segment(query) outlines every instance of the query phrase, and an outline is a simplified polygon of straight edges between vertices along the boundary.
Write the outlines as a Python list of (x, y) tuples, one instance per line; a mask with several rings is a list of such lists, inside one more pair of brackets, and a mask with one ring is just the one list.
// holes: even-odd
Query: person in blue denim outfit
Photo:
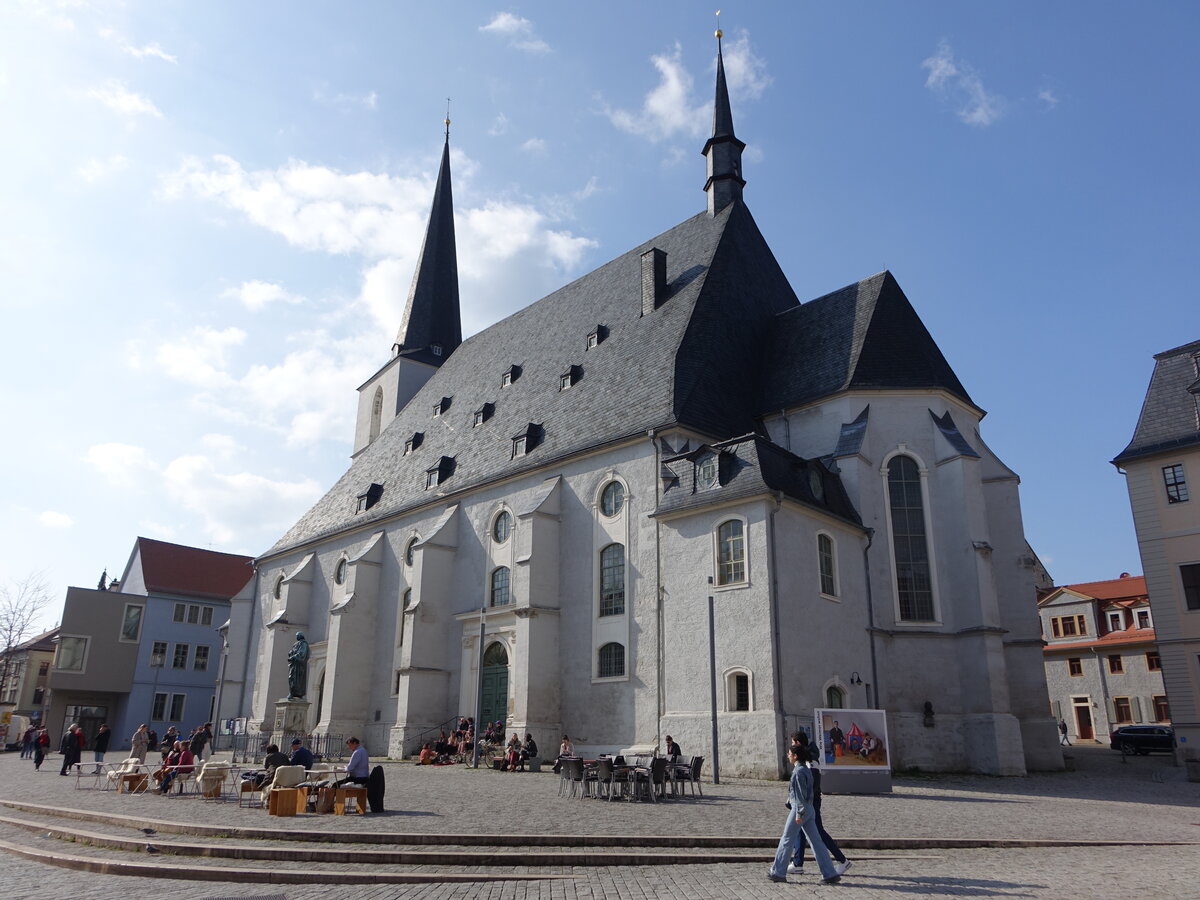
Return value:
[(788, 801), (789, 809), (773, 864), (768, 874), (769, 880), (777, 882), (786, 882), (787, 866), (793, 858), (802, 830), (811, 846), (825, 883), (836, 883), (840, 877), (826, 848), (817, 831), (813, 803), (813, 781), (811, 772), (804, 763), (806, 753), (803, 747), (794, 744), (789, 750), (789, 759), (794, 766), (789, 784)]

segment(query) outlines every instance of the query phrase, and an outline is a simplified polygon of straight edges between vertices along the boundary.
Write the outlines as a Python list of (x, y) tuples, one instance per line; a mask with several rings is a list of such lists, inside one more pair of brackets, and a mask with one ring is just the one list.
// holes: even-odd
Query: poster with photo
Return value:
[(816, 709), (814, 717), (818, 742), (821, 751), (820, 764), (823, 768), (890, 771), (890, 758), (885, 711), (876, 709)]

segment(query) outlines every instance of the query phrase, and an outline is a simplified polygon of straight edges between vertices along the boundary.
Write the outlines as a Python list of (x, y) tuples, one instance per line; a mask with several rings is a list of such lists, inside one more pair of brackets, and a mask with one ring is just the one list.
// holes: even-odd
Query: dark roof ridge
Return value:
[(1185, 353), (1200, 352), (1200, 340), (1196, 340), (1172, 349), (1155, 354), (1153, 358), (1157, 360), (1168, 358)]

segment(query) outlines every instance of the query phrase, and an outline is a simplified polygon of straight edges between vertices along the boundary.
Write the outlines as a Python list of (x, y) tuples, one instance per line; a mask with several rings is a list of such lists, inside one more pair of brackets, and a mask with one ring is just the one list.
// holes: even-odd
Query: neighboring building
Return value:
[(781, 771), (785, 735), (820, 706), (886, 708), (894, 766), (1012, 774), (1063, 766), (1047, 698), (1035, 611), (1034, 558), (1023, 539), (1017, 476), (990, 451), (977, 430), (985, 412), (970, 398), (892, 275), (886, 271), (801, 305), (742, 199), (741, 157), (719, 55), (713, 137), (705, 144), (707, 209), (467, 340), (461, 340), (448, 143), (444, 150), (429, 225), (392, 359), (360, 387), (352, 465), (338, 483), (258, 561), (259, 588), (253, 613), (251, 728), (271, 729), (287, 687), (287, 656), (299, 629), (310, 641), (307, 727), (326, 734), (360, 734), (375, 754), (411, 752), (424, 731), (474, 711), (552, 746), (565, 731), (584, 752), (660, 745), (665, 732), (711, 760), (708, 597), (715, 601), (715, 646), (722, 772), (773, 777)]
[(122, 577), (106, 591), (69, 587), (51, 679), (52, 699), (47, 725), (56, 735), (70, 722), (79, 722), (90, 740), (103, 721), (114, 731), (113, 750), (128, 747), (131, 734), (144, 721), (161, 735), (170, 724), (184, 731), (208, 721), (215, 721), (215, 688), (224, 646), (220, 628), (229, 621), (234, 601), (249, 602), (254, 581), (251, 558), (167, 543), (138, 537)]
[(1046, 679), (1055, 719), (1067, 722), (1070, 740), (1096, 740), (1107, 744), (1109, 732), (1123, 724), (1170, 723), (1170, 718), (1152, 612), (1143, 577), (1124, 574), (1118, 579), (1053, 587), (1038, 603), (1043, 632)]
[(8, 711), (41, 722), (48, 692), (49, 673), (55, 650), (55, 641), (59, 632), (56, 628), (15, 646), (7, 656), (8, 673), (3, 694), (0, 698), (0, 705), (11, 707)]
[(1165, 683), (1181, 758), (1200, 758), (1200, 500), (1195, 496), (1200, 482), (1200, 340), (1156, 355), (1154, 371), (1131, 443), (1112, 461), (1125, 476), (1160, 649)]

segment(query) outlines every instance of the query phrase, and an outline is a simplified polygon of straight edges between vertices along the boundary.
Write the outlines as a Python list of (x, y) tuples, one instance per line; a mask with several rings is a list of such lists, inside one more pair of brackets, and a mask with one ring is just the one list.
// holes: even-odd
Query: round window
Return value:
[(408, 543), (405, 548), (404, 555), (404, 559), (405, 565), (411, 567), (414, 561), (414, 553), (415, 547), (418, 541), (418, 538), (414, 537)]
[(403, 594), (403, 603), (402, 608), (405, 609), (409, 608), (412, 604), (412, 588), (407, 588)]
[(611, 517), (618, 515), (622, 510), (625, 497), (624, 487), (621, 483), (614, 481), (606, 485), (602, 493), (601, 502), (601, 509), (604, 516)]
[(496, 543), (503, 543), (507, 541), (510, 535), (512, 527), (512, 519), (510, 514), (506, 511), (501, 511), (496, 517), (493, 524), (492, 535)]
[(344, 584), (346, 577), (348, 566), (348, 560), (344, 557), (339, 560), (335, 569), (334, 577), (335, 581), (338, 585)]
[(281, 599), (284, 580), (284, 575), (279, 575), (274, 583), (273, 594), (274, 599)]
[(698, 485), (702, 488), (708, 488), (712, 487), (716, 484), (718, 471), (717, 460), (715, 456), (709, 455), (700, 460), (697, 469), (697, 479)]

